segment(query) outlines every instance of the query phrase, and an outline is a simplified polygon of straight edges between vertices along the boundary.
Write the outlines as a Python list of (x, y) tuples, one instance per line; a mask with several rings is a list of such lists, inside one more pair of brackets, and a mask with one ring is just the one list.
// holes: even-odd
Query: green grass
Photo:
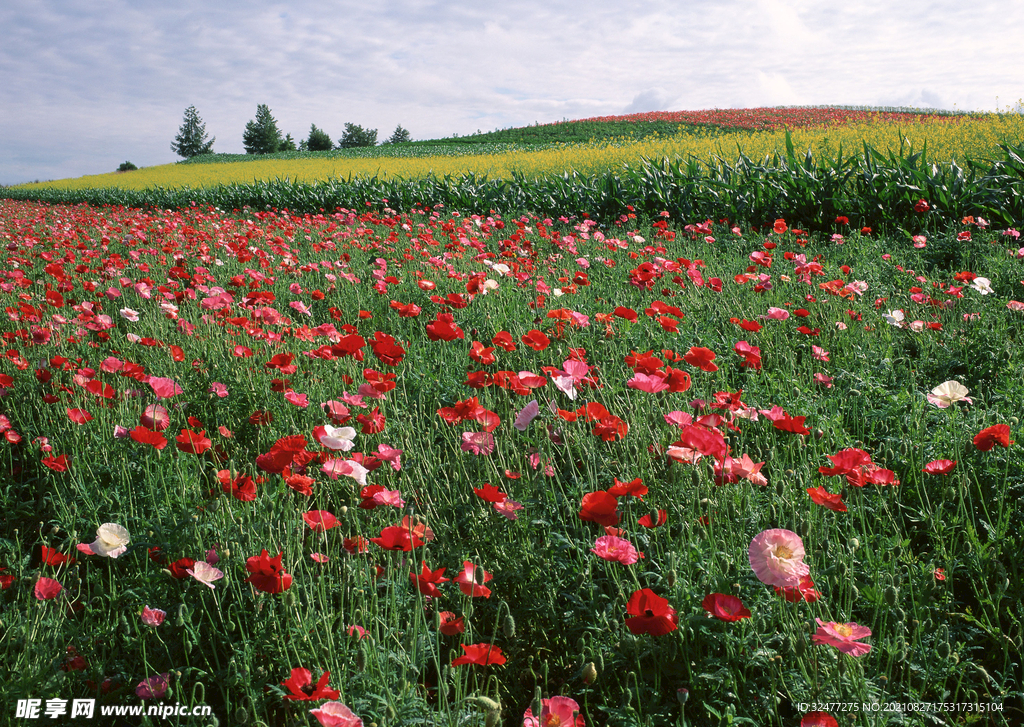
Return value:
[[(134, 687), (150, 674), (171, 673), (171, 701), (211, 704), (219, 724), (313, 724), (308, 703), (285, 702), (281, 685), (296, 666), (330, 674), (329, 684), (367, 725), (480, 724), (491, 700), (500, 700), (502, 723), (517, 725), (536, 694), (572, 696), (590, 725), (797, 724), (802, 702), (999, 704), (1003, 712), (946, 714), (947, 724), (1016, 724), (1022, 713), (1020, 674), (1022, 619), (1020, 444), (981, 453), (970, 441), (980, 429), (1002, 421), (1019, 440), (1021, 315), (1005, 306), (1021, 295), (1014, 239), (975, 226), (930, 230), (924, 250), (900, 236), (861, 235), (838, 225), (842, 246), (826, 234), (744, 232), (742, 239), (716, 223), (712, 245), (682, 229), (695, 218), (673, 217), (665, 230), (630, 218), (606, 226), (509, 216), (473, 219), (421, 208), (394, 214), (284, 215), (252, 209), (231, 216), (205, 208), (162, 212), (4, 203), (7, 266), (40, 282), (4, 288), (7, 392), (0, 407), (22, 442), (2, 445), (0, 564), (15, 579), (1, 594), (0, 700), (95, 697), (105, 705), (137, 703)], [(402, 494), (406, 507), (365, 510), (351, 478), (329, 479), (311, 462), (312, 498), (299, 494), (255, 463), (279, 438), (301, 433), (314, 453), (313, 428), (328, 423), (318, 404), (356, 391), (367, 367), (396, 374), (396, 388), (352, 416), (379, 408), (387, 422), (380, 434), (357, 434), (355, 451), (371, 454), (382, 443), (403, 450), (401, 471), (384, 464), (366, 479)], [(769, 485), (716, 484), (710, 466), (673, 464), (662, 454), (681, 434), (662, 417), (721, 391), (740, 392), (745, 405), (805, 416), (809, 436), (777, 431), (765, 417), (721, 428), (734, 454), (762, 462)], [(802, 535), (819, 602), (787, 603), (755, 577), (746, 558), (751, 538), (768, 528), (787, 528)], [(649, 489), (643, 500), (620, 498), (620, 528), (645, 557), (633, 566), (603, 561), (590, 552), (603, 528), (578, 516), (582, 495), (639, 477)], [(524, 397), (499, 387), (467, 387), (467, 371), (555, 369), (580, 348), (595, 371), (597, 388), (581, 388), (574, 402), (548, 384)], [(714, 349), (719, 370), (710, 374), (676, 361), (694, 381), (689, 392), (649, 394), (628, 387), (631, 352), (687, 351), (692, 345)], [(133, 429), (154, 395), (148, 383), (101, 369), (108, 356), (140, 364), (148, 375), (173, 378), (184, 392), (166, 402), (172, 418), (164, 451), (112, 435), (117, 425)], [(327, 323), (353, 326), (367, 341), (379, 330), (403, 342), (405, 360), (390, 368), (365, 349), (365, 361), (306, 356), (331, 341), (311, 329)], [(408, 580), (422, 560), (453, 578), (467, 559), (493, 574), (491, 598), (468, 598), (447, 582), (441, 601), (428, 604)], [(343, 538), (373, 537), (408, 514), (422, 517), (438, 537), (416, 552), (346, 553)], [(461, 432), (481, 429), (475, 421), (446, 425), (436, 412), (473, 396), (501, 419), (492, 456), (462, 452)], [(664, 636), (632, 635), (625, 626), (626, 602), (639, 588), (652, 588), (678, 612), (678, 629)], [(861, 447), (901, 485), (855, 487), (818, 473), (836, 451)], [(124, 524), (132, 535), (129, 551), (115, 560), (81, 555), (75, 565), (41, 565), (40, 545), (73, 556), (103, 522)], [(431, 295), (467, 294), (465, 274), (495, 277), (501, 287), (451, 312), (465, 339), (429, 341), (425, 326), (444, 310)], [(817, 619), (868, 625), (871, 653), (857, 659), (810, 641)], [(566, 422), (547, 409), (550, 400), (566, 411), (595, 400), (629, 424), (627, 436), (605, 443), (582, 421)], [(686, 272), (665, 272), (648, 291), (629, 284), (630, 270), (657, 259), (701, 259), (703, 279), (721, 278), (722, 293), (696, 286)], [(246, 560), (266, 548), (295, 579), (284, 594), (259, 593), (246, 583)], [(225, 575), (214, 587), (170, 577), (167, 564), (184, 557), (200, 560), (214, 547)], [(738, 595), (754, 616), (735, 624), (711, 619), (700, 605), (713, 592)], [(509, 658), (505, 666), (450, 666), (461, 644), (494, 643)], [(222, 468), (264, 477), (251, 503), (224, 494), (216, 474)], [(485, 367), (467, 357), (470, 341), (488, 342), (504, 329), (519, 346)], [(940, 410), (927, 403), (925, 393), (949, 378), (964, 383), (974, 402)], [(488, 481), (525, 506), (512, 522), (473, 493)], [(771, 252), (770, 289), (736, 281), (754, 251)], [(216, 447), (199, 456), (178, 450), (173, 438), (183, 429), (206, 432)], [(810, 313), (746, 332), (730, 319), (758, 320), (771, 306)], [(659, 299), (685, 312), (675, 335), (643, 312)], [(243, 295), (270, 291), (286, 325), (242, 306)], [(806, 488), (842, 492), (850, 511), (841, 514), (810, 503)], [(558, 329), (544, 311), (563, 307), (589, 316), (590, 326)], [(831, 711), (849, 725), (890, 725), (896, 714)], [(864, 296), (835, 297), (817, 285), (835, 279), (867, 282)], [(762, 349), (762, 370), (743, 368), (731, 348), (742, 339)], [(317, 534), (300, 517), (318, 508), (338, 515), (340, 527)], [(442, 609), (466, 617), (463, 637), (442, 636), (435, 622)], [(216, 286), (236, 294), (228, 316), (200, 307)], [(897, 308), (942, 330), (893, 327), (881, 315)], [(41, 255), (50, 250), (67, 278), (60, 310), (44, 301), (61, 279)], [(52, 602), (32, 597), (39, 576), (59, 579), (65, 590)], [(786, 253), (819, 261), (823, 274), (803, 283)], [(521, 433), (511, 423), (532, 397), (541, 403), (541, 417)], [(952, 278), (965, 269), (994, 281), (987, 297)], [(525, 279), (495, 275), (477, 255), (518, 264)], [(539, 353), (517, 342), (530, 329), (546, 330), (552, 345)], [(100, 305), (114, 327), (91, 332), (85, 301)], [(945, 457), (959, 462), (949, 477), (922, 474), (924, 463)], [(144, 605), (168, 611), (165, 624), (151, 630), (137, 616)], [(119, 392), (107, 405), (82, 387), (92, 377)], [(656, 509), (668, 510), (666, 526), (648, 530), (637, 519)], [(618, 306), (637, 310), (638, 322), (597, 320)], [(72, 459), (67, 473), (46, 468), (42, 458), (64, 452)], [(265, 367), (280, 353), (295, 354), (292, 374)], [(69, 646), (86, 659), (84, 671), (63, 671)], [(538, 301), (538, 279), (569, 293)], [(417, 318), (400, 318), (390, 301), (422, 307)], [(85, 408), (94, 418), (81, 426), (69, 420), (68, 408)], [(283, 387), (308, 396), (308, 409), (286, 402)], [(52, 326), (51, 340), (32, 344), (33, 330)], [(398, 281), (377, 292), (373, 270)], [(150, 279), (154, 297), (142, 298), (135, 284)], [(118, 314), (123, 306), (143, 313), (135, 324)], [(226, 399), (206, 392), (213, 381), (228, 387)], [(367, 629), (365, 641), (346, 633), (353, 623)], [(831, 389), (814, 383), (815, 372), (832, 376)], [(829, 351), (829, 362), (814, 359), (812, 344)], [(273, 415), (268, 425), (249, 420), (259, 410)], [(232, 354), (238, 344), (253, 349), (249, 359)], [(581, 270), (590, 284), (569, 286)], [(684, 714), (676, 690), (689, 690)], [(963, 284), (962, 299), (943, 291)]]

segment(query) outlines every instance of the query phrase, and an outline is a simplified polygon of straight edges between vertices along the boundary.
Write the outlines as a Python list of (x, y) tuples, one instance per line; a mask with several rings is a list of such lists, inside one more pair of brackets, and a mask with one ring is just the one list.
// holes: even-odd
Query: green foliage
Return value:
[(139, 168), (130, 161), (125, 161), (119, 165), (117, 171), (122, 172), (133, 171)]
[(377, 129), (364, 129), (358, 125), (346, 123), (344, 133), (338, 143), (338, 147), (343, 149), (359, 147), (372, 147), (377, 145)]
[(291, 152), (298, 151), (294, 140), (288, 133), (278, 148), (278, 151), (283, 152)]
[(326, 151), (332, 149), (333, 143), (329, 135), (312, 123), (308, 138), (305, 143), (306, 147), (309, 151)]
[(205, 129), (205, 124), (199, 116), (194, 106), (190, 106), (186, 109), (183, 122), (175, 139), (171, 146), (172, 151), (185, 158), (190, 158), (200, 155), (212, 153), (215, 138), (207, 140), (208, 135)]
[(243, 135), (243, 145), (247, 154), (268, 154), (280, 150), (284, 140), (275, 120), (266, 104), (258, 104), (255, 120), (247, 122)]
[(392, 135), (382, 143), (387, 144), (402, 144), (411, 142), (411, 136), (408, 130), (404, 129), (401, 125), (397, 125)]

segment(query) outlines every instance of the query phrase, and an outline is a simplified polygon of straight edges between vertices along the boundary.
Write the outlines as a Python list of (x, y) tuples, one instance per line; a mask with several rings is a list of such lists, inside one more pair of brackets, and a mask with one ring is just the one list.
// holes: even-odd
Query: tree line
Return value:
[[(326, 132), (312, 123), (308, 137), (296, 143), (290, 134), (282, 134), (267, 104), (258, 104), (255, 118), (246, 124), (243, 134), (243, 145), (247, 154), (265, 154), (287, 151), (323, 151), (359, 147), (377, 146), (377, 129), (365, 129), (361, 126), (350, 123), (345, 124), (344, 132), (336, 144)], [(214, 138), (209, 138), (204, 123), (193, 105), (186, 109), (181, 127), (170, 149), (181, 157), (189, 158), (202, 154), (213, 153)], [(391, 136), (382, 144), (396, 144), (412, 141), (409, 131), (398, 125)]]

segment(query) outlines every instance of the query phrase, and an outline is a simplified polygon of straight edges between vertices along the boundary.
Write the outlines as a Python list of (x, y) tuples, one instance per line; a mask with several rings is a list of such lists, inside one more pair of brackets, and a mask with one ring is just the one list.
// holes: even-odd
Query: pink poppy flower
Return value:
[(799, 585), (801, 577), (809, 575), (810, 569), (803, 561), (805, 553), (802, 541), (796, 533), (783, 529), (768, 529), (757, 535), (752, 541), (748, 550), (748, 558), (751, 566), (759, 580), (768, 585), (783, 587), (795, 587)]
[(531, 422), (539, 415), (540, 409), (538, 402), (534, 399), (529, 402), (518, 414), (513, 424), (516, 429), (522, 432), (526, 430)]
[(208, 393), (214, 394), (220, 398), (226, 398), (229, 394), (227, 387), (223, 383), (217, 382), (213, 382), (208, 389)]
[(163, 673), (161, 674), (152, 676), (144, 680), (137, 685), (135, 692), (137, 696), (143, 699), (161, 699), (165, 696), (170, 685), (170, 673)]
[(33, 593), (37, 600), (50, 600), (57, 597), (63, 588), (59, 582), (53, 579), (45, 577), (40, 577), (34, 586)]
[(176, 395), (183, 393), (183, 389), (175, 382), (169, 378), (150, 376), (147, 382), (151, 387), (156, 395), (160, 398), (170, 398)]
[(293, 391), (289, 391), (285, 393), (284, 398), (290, 403), (301, 408), (305, 408), (309, 406), (308, 397), (306, 394), (299, 394)]
[(812, 354), (814, 359), (825, 362), (828, 362), (830, 353), (822, 348), (816, 345), (812, 345)]
[(166, 612), (160, 609), (151, 609), (145, 605), (141, 613), (141, 619), (145, 625), (155, 628), (162, 624), (166, 616)]
[(322, 727), (363, 727), (364, 723), (351, 709), (342, 703), (334, 701), (324, 702), (319, 708), (308, 710), (318, 721)]
[(488, 432), (464, 432), (462, 435), (462, 442), (460, 446), (461, 450), (476, 455), (487, 456), (494, 452), (495, 447), (493, 435)]
[(400, 458), (403, 452), (401, 449), (394, 448), (386, 444), (382, 443), (378, 445), (378, 450), (376, 457), (382, 461), (387, 461), (395, 471), (401, 471), (401, 462)]
[(204, 561), (197, 561), (192, 568), (186, 569), (186, 572), (198, 581), (212, 589), (215, 589), (214, 581), (218, 580), (224, 577), (223, 572)]
[(518, 516), (517, 511), (524, 509), (524, 505), (516, 501), (507, 498), (498, 502), (492, 504), (493, 508), (500, 514), (510, 520), (517, 520)]
[(610, 535), (604, 535), (596, 539), (595, 546), (591, 551), (604, 560), (620, 563), (624, 565), (630, 565), (637, 562), (640, 557), (635, 547), (626, 539)]
[(769, 319), (776, 320), (787, 320), (790, 315), (789, 311), (781, 308), (773, 307), (768, 309), (767, 316)]
[(548, 727), (552, 726), (567, 727), (584, 727), (585, 721), (580, 712), (579, 704), (573, 699), (563, 696), (550, 697), (541, 700), (542, 707), (540, 715), (533, 715), (532, 708), (528, 708), (523, 716), (523, 727)]
[(352, 460), (334, 459), (322, 464), (321, 471), (332, 479), (336, 480), (340, 476), (347, 476), (353, 478), (360, 486), (366, 486), (366, 476), (369, 471), (360, 464)]
[(820, 626), (812, 637), (812, 642), (816, 644), (825, 644), (833, 646), (843, 652), (855, 657), (863, 656), (870, 651), (871, 646), (858, 641), (871, 635), (871, 631), (868, 627), (853, 623), (824, 622), (819, 618), (815, 619)]

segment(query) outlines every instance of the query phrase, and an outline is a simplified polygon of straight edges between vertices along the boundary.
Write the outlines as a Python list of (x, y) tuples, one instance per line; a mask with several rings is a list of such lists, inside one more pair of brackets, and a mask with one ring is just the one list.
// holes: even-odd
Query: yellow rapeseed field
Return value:
[[(129, 189), (199, 187), (280, 179), (309, 182), (352, 177), (417, 178), (432, 174), (457, 176), (468, 172), (493, 178), (505, 178), (516, 172), (531, 178), (574, 170), (582, 174), (595, 174), (638, 163), (641, 158), (694, 158), (703, 162), (718, 158), (733, 163), (741, 151), (756, 162), (774, 154), (785, 154), (785, 131), (753, 131), (706, 137), (683, 135), (634, 141), (607, 141), (532, 151), (527, 148), (503, 153), (460, 156), (278, 159), (202, 164), (168, 164), (126, 173), (112, 173), (24, 186), (77, 189), (104, 187), (120, 187)], [(792, 131), (792, 141), (799, 157), (810, 149), (817, 158), (834, 157), (841, 148), (845, 157), (862, 151), (864, 142), (883, 153), (900, 151), (901, 141), (919, 152), (927, 144), (927, 159), (932, 162), (1000, 159), (999, 144), (1024, 142), (1024, 116), (1006, 113), (956, 117), (906, 124), (879, 122)]]

